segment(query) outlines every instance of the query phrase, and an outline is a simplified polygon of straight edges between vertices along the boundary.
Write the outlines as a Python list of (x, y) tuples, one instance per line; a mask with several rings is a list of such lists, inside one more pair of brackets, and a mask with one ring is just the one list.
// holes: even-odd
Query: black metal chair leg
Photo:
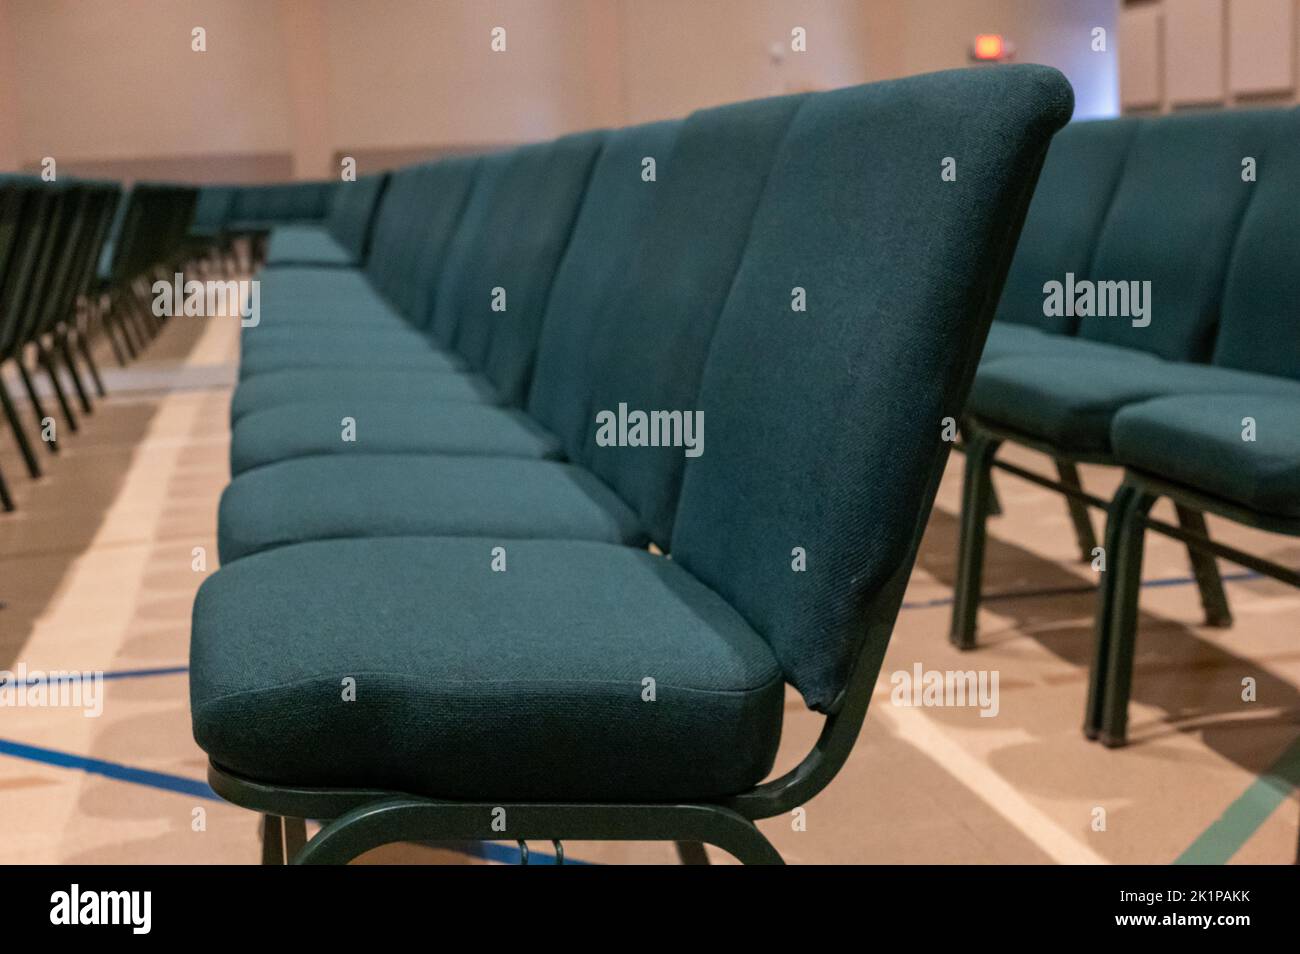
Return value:
[(38, 360), (45, 371), (49, 379), (57, 400), (70, 431), (74, 433), (78, 432), (79, 428), (78, 420), (73, 410), (58, 376), (57, 367), (49, 350), (41, 343), (37, 341)]
[(0, 403), (25, 462), (29, 475), (33, 478), (39, 478), (42, 472), (31, 444), (22, 428), (18, 414), (5, 385), (0, 378)]
[(1102, 574), (1095, 608), (1093, 658), (1091, 666), (1084, 724), (1085, 737), (1095, 740), (1099, 737), (1103, 718), (1104, 691), (1107, 668), (1112, 617), (1114, 612), (1115, 586), (1119, 567), (1115, 560), (1120, 548), (1121, 533), (1124, 514), (1135, 491), (1129, 484), (1122, 484), (1113, 497), (1109, 507), (1105, 527), (1104, 552), (1108, 561)]
[(1155, 496), (1136, 490), (1125, 502), (1121, 509), (1116, 552), (1108, 554), (1111, 572), (1115, 573), (1113, 600), (1108, 622), (1107, 646), (1102, 705), (1101, 743), (1109, 748), (1126, 745), (1127, 724), (1137, 632), (1137, 620), (1146, 525), (1145, 518), (1155, 500)]
[[(1216, 559), (1213, 555), (1188, 545), (1187, 550), (1203, 608), (1206, 625), (1221, 628), (1231, 627), (1233, 620)], [(1208, 537), (1208, 530), (1203, 513), (1181, 504), (1175, 504), (1179, 524), (1182, 529)]]
[(122, 361), (122, 367), (126, 366), (127, 360), (135, 360), (139, 353), (139, 349), (133, 337), (132, 331), (129, 327), (129, 322), (123, 311), (119, 297), (112, 305), (106, 315), (106, 323), (114, 327), (123, 340), (127, 359)]
[[(1081, 562), (1089, 563), (1093, 558), (1093, 552), (1097, 545), (1097, 541), (1091, 520), (1088, 507), (1084, 502), (1070, 497), (1065, 497), (1078, 544)], [(1055, 464), (1060, 482), (1073, 490), (1083, 490), (1077, 467), (1073, 463), (1057, 460)]]
[[(48, 416), (42, 403), (28, 371), (20, 355), (15, 361), (30, 402), (32, 406), (37, 428), (39, 434), (43, 435)], [(57, 439), (44, 440), (42, 436), (43, 441), (52, 453), (57, 453), (59, 449)]]
[(0, 508), (5, 512), (12, 512), (16, 509), (7, 484), (5, 480), (2, 472), (0, 472)]
[(262, 819), (261, 831), (262, 839), (262, 865), (282, 865), (286, 864), (284, 841), (283, 821), (280, 816), (270, 815), (264, 815)]
[(977, 617), (980, 600), (989, 500), (992, 487), (991, 474), (992, 464), (1001, 441), (968, 427), (965, 444), (965, 465), (956, 581), (949, 639), (952, 644), (961, 649), (972, 649), (976, 643)]
[(112, 297), (111, 293), (101, 293), (94, 298), (90, 311), (90, 318), (94, 325), (87, 325), (88, 331), (92, 328), (98, 333), (102, 334), (108, 339), (111, 350), (115, 359), (121, 367), (126, 367), (126, 357), (125, 352), (117, 337), (117, 332), (111, 319)]
[(98, 397), (103, 398), (107, 396), (106, 391), (98, 367), (92, 356), (92, 350), (88, 344), (86, 335), (78, 332), (76, 336), (76, 345), (87, 367)]
[(70, 346), (65, 334), (58, 337), (58, 354), (56, 358), (60, 355), (72, 381), (80, 405), (84, 414), (88, 415), (93, 414), (93, 406), (88, 392), (81, 378)]
[(678, 856), (683, 865), (711, 865), (705, 846), (699, 842), (675, 841)]
[(282, 821), (284, 836), (284, 848), (286, 863), (290, 861), (302, 850), (306, 843), (306, 820), (299, 818), (284, 817)]

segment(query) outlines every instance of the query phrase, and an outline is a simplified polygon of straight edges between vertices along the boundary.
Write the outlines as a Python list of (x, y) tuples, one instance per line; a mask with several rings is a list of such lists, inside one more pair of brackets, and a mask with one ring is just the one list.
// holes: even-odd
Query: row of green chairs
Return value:
[[(194, 606), (190, 671), (193, 726), (218, 794), (265, 815), (265, 859), (341, 863), (378, 844), (402, 840), (672, 840), (695, 862), (710, 842), (749, 862), (781, 860), (753, 821), (793, 811), (831, 782), (860, 729), (948, 451), (943, 420), (960, 412), (1046, 146), (1073, 107), (1070, 86), (1051, 68), (1007, 65), (707, 109), (684, 118), (395, 170), (382, 194), (364, 267), (269, 267), (260, 272), (262, 321), (243, 330), (241, 379), (232, 404), (232, 479), (219, 510), (222, 568), (202, 585)], [(820, 740), (795, 769), (771, 779), (788, 685), (827, 720)], [(305, 817), (327, 822), (304, 846)]]
[[(1300, 230), (1300, 110), (1263, 109), (1072, 124), (1053, 142), (972, 391), (962, 426), (966, 459), (952, 643), (964, 649), (974, 647), (988, 516), (996, 509), (990, 474), (997, 467), (1067, 495), (1084, 559), (1102, 571), (1085, 733), (1115, 747), (1125, 742), (1144, 531), (1150, 527), (1187, 543), (1209, 626), (1232, 624), (1214, 556), (1299, 586), (1300, 573), (1210, 539), (1204, 512), (1279, 533), (1300, 533)], [(1077, 480), (1079, 463), (1124, 467), (1124, 485), (1110, 500), (1087, 493)], [(1042, 451), (1057, 464), (1059, 481), (994, 458), (1005, 443)], [(1148, 511), (1159, 496), (1174, 501), (1178, 525), (1151, 518)], [(1106, 536), (1100, 548), (1092, 535), (1088, 507), (1108, 509)]]
[(251, 238), (255, 247), (252, 254), (269, 266), (314, 265), (337, 267), (359, 267), (365, 259), (373, 218), (388, 176), (379, 174), (353, 181), (336, 183), (312, 182), (241, 186), (227, 185), (207, 185), (200, 187), (195, 212), (189, 228), (191, 240), (200, 246), (223, 253), (223, 264), (230, 271), (229, 257), (233, 240), (237, 237)]
[[(123, 202), (119, 185), (85, 180), (46, 180), (36, 176), (8, 175), (0, 178), (0, 365), (13, 364), (29, 400), (38, 439), (53, 454), (59, 449), (57, 421), (49, 415), (32, 374), (43, 372), (69, 431), (79, 430), (78, 414), (62, 379), (70, 381), (82, 414), (93, 412), (92, 386), (101, 398), (105, 389), (93, 355), (94, 337), (103, 330), (123, 364), (143, 346), (154, 323), (106, 306), (111, 298), (122, 299), (124, 290), (155, 262), (157, 253), (183, 231), (189, 207), (174, 196), (192, 194), (192, 190), (141, 185)], [(0, 405), (30, 476), (42, 476), (41, 462), (4, 380), (0, 375)], [(15, 509), (11, 492), (0, 474), (0, 504), (6, 512)]]

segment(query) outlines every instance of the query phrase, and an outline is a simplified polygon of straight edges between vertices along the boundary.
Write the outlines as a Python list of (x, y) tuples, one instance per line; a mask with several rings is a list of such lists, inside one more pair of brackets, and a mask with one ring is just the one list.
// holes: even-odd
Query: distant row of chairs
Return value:
[[(186, 257), (186, 236), (197, 192), (194, 188), (142, 183), (126, 192), (116, 183), (77, 179), (48, 181), (38, 176), (6, 175), (0, 178), (0, 405), (29, 474), (35, 479), (43, 474), (36, 443), (44, 443), (49, 453), (58, 453), (58, 421), (47, 411), (46, 398), (36, 381), (43, 375), (68, 431), (77, 432), (80, 414), (92, 414), (95, 396), (105, 396), (104, 384), (94, 358), (95, 339), (103, 334), (121, 365), (139, 355), (163, 324), (146, 305), (150, 274)], [(37, 437), (30, 438), (4, 379), (4, 367), (12, 363), (30, 402)], [(0, 504), (6, 512), (16, 509), (9, 487), (0, 471)]]

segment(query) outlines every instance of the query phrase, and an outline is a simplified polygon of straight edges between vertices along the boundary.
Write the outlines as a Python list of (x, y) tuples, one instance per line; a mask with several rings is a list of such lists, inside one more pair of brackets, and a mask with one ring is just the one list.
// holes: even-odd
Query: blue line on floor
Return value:
[[(181, 666), (161, 667), (126, 670), (110, 671), (102, 673), (102, 680), (107, 681), (146, 677), (175, 675), (188, 673), (188, 666)], [(25, 683), (26, 687), (44, 684), (51, 681), (48, 676), (40, 677), (33, 677), (29, 676)], [(84, 676), (87, 672), (77, 673), (77, 678)], [(55, 678), (55, 682), (66, 681), (66, 679)], [(67, 674), (67, 670), (58, 671)]]
[[(1081, 583), (1075, 586), (997, 592), (981, 595), (981, 602), (989, 602), (1015, 599), (1080, 594), (1092, 592), (1098, 588), (1094, 584)], [(1159, 588), (1188, 585), (1197, 583), (1194, 576), (1159, 578), (1143, 581), (1142, 588)], [(923, 609), (951, 605), (955, 598), (950, 596), (935, 599), (904, 602), (901, 609)], [(1251, 571), (1243, 571), (1236, 573), (1221, 574), (1221, 579), (1225, 582), (1236, 582), (1262, 578), (1264, 575)]]
[[(0, 755), (7, 755), (61, 768), (76, 769), (111, 779), (219, 802), (223, 801), (206, 782), (164, 773), (134, 768), (121, 764), (16, 742), (0, 738)], [(492, 842), (484, 842), (464, 848), (440, 846), (487, 860), (508, 864), (521, 864), (522, 852), (517, 846)], [(529, 849), (530, 864), (556, 865), (556, 855)], [(566, 864), (587, 865), (592, 863), (566, 857)]]
[(81, 770), (89, 774), (215, 801), (222, 801), (206, 782), (164, 773), (135, 768), (121, 764), (16, 742), (0, 738), (0, 755), (7, 755), (64, 768)]
[(177, 665), (179, 666), (147, 668), (132, 670), (124, 670), (105, 672), (103, 677), (106, 681), (111, 680), (174, 675), (188, 673), (188, 665)]

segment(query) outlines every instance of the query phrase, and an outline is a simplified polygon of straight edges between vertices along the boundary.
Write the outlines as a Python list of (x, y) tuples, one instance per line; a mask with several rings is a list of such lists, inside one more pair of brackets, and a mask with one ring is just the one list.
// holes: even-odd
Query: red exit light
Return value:
[(1009, 46), (1000, 34), (979, 34), (975, 38), (972, 50), (972, 59), (979, 61), (1001, 61), (1009, 56)]

